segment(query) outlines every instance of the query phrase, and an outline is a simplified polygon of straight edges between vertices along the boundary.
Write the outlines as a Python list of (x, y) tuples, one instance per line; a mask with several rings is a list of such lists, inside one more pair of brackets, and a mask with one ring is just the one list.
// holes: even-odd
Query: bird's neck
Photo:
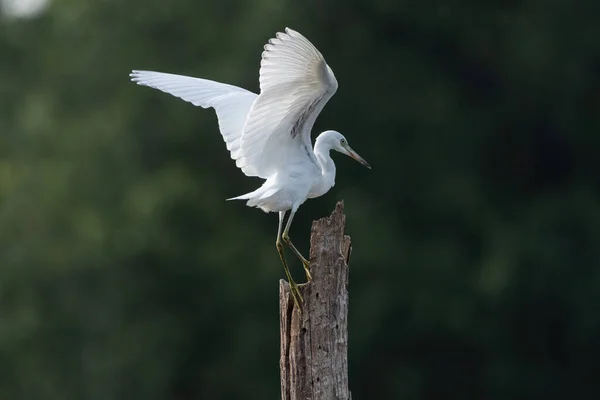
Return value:
[(319, 183), (319, 187), (317, 191), (319, 196), (327, 192), (330, 188), (334, 186), (335, 182), (336, 168), (334, 163), (330, 155), (330, 147), (323, 142), (318, 141), (315, 145), (314, 152), (321, 169), (321, 182)]

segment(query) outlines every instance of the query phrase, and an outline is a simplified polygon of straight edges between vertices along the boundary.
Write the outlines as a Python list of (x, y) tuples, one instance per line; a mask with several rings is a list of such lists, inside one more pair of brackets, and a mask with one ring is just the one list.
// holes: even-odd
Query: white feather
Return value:
[[(281, 239), (285, 241), (302, 262), (309, 278), (309, 263), (290, 242), (288, 233), (296, 211), (307, 199), (324, 195), (335, 183), (336, 167), (330, 155), (330, 150), (336, 150), (351, 157), (370, 168), (367, 162), (351, 149), (345, 137), (337, 131), (330, 130), (321, 133), (312, 148), (311, 131), (315, 120), (324, 106), (337, 90), (337, 80), (321, 54), (307, 39), (297, 32), (286, 27), (285, 33), (279, 33), (265, 45), (260, 67), (260, 94), (258, 95), (237, 87), (208, 80), (148, 71), (133, 71), (131, 75), (133, 81), (171, 94), (204, 108), (213, 107), (217, 113), (220, 130), (233, 159), (246, 175), (262, 177), (266, 181), (256, 190), (228, 200), (247, 200), (247, 206), (257, 207), (266, 212), (279, 212), (277, 247), (281, 254)], [(301, 299), (297, 286), (293, 281), (284, 258), (283, 263), (295, 302), (299, 306)], [(288, 209), (290, 213), (284, 230), (282, 225)]]
[(260, 84), (261, 92), (252, 106), (244, 126), (239, 153), (236, 163), (247, 175), (258, 176), (266, 179), (291, 164), (309, 161), (318, 168), (312, 149), (310, 133), (315, 120), (321, 110), (338, 88), (337, 80), (321, 54), (305, 37), (292, 29), (286, 28), (285, 33), (278, 33), (276, 38), (270, 40), (262, 54), (260, 73)]
[(160, 90), (204, 108), (213, 107), (217, 113), (220, 130), (233, 159), (246, 175), (265, 179), (263, 185), (255, 191), (229, 200), (248, 200), (247, 205), (258, 207), (267, 212), (292, 210), (292, 214), (308, 198), (320, 196), (327, 192), (335, 183), (335, 166), (329, 154), (332, 149), (348, 155), (368, 166), (366, 162), (351, 149), (342, 135), (335, 131), (327, 131), (319, 135), (313, 150), (311, 138), (312, 127), (321, 110), (337, 90), (338, 84), (332, 70), (326, 63), (322, 55), (306, 38), (296, 31), (286, 28), (284, 33), (279, 33), (265, 45), (261, 61), (259, 95), (238, 87), (209, 80), (149, 71), (133, 71), (131, 75), (133, 82)]
[(237, 160), (241, 142), (240, 139), (242, 134), (245, 121), (253, 102), (257, 98), (256, 94), (239, 87), (204, 79), (172, 74), (148, 71), (142, 71), (134, 70), (130, 75), (133, 81), (141, 85), (157, 89), (204, 108), (214, 108), (217, 114), (220, 131), (231, 154), (232, 159)]

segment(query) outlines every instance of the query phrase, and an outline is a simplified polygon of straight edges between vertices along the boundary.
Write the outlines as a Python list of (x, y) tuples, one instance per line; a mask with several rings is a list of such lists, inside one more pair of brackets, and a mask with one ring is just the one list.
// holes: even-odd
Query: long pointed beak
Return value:
[(361, 156), (348, 146), (346, 146), (347, 154), (349, 156), (360, 163), (364, 166), (370, 169), (371, 169), (371, 166), (367, 163), (368, 162), (361, 157)]

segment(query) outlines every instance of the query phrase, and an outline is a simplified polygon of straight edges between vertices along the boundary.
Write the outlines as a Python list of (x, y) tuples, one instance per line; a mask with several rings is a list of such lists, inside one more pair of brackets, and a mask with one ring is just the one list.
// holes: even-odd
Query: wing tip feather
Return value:
[(132, 70), (128, 77), (130, 77), (132, 82), (134, 82), (140, 85), (144, 85), (145, 83), (141, 81), (145, 78), (142, 76), (146, 74), (151, 71), (139, 70)]

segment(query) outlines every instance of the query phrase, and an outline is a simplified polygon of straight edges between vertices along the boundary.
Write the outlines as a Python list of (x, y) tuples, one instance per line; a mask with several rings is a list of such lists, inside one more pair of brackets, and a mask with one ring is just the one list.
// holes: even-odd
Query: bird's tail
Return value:
[(279, 189), (271, 188), (266, 188), (262, 186), (254, 191), (243, 195), (226, 199), (226, 201), (235, 200), (248, 200), (246, 205), (250, 207), (257, 207), (262, 209), (266, 212), (268, 212), (268, 204), (267, 206), (268, 199), (279, 191)]
[(252, 196), (253, 192), (239, 196), (225, 199), (227, 200), (225, 201), (236, 200), (248, 200)]

